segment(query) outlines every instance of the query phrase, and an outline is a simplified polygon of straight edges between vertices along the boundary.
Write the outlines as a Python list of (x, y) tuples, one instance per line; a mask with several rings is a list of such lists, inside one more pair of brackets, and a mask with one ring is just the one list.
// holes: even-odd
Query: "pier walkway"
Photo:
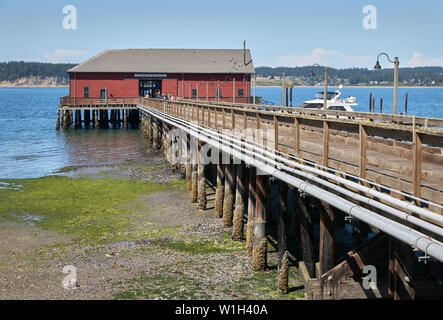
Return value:
[[(442, 294), (443, 230), (443, 119), (438, 119), (360, 112), (329, 111), (256, 105), (184, 100), (173, 101), (139, 98), (123, 101), (122, 98), (74, 101), (63, 98), (59, 107), (57, 126), (66, 128), (71, 123), (99, 126), (99, 122), (127, 126), (127, 119), (131, 119), (136, 126), (141, 119), (141, 128), (154, 147), (163, 146), (168, 157), (175, 137), (172, 129), (180, 129), (187, 137), (187, 142), (174, 151), (183, 161), (178, 166), (184, 168), (193, 199), (203, 210), (206, 204), (204, 186), (209, 179), (207, 167), (214, 173), (214, 182), (219, 203), (216, 212), (222, 219), (225, 226), (232, 227), (233, 239), (241, 239), (246, 224), (246, 240), (253, 243), (248, 252), (252, 257), (254, 271), (266, 268), (266, 249), (262, 244), (268, 233), (266, 223), (274, 218), (266, 201), (270, 194), (268, 184), (277, 182), (279, 186), (279, 208), (276, 222), (278, 238), (279, 268), (285, 269), (284, 257), (287, 251), (287, 230), (291, 224), (300, 247), (299, 256), (294, 253), (309, 299), (373, 298), (391, 296), (397, 299), (415, 299), (425, 291), (432, 296)], [(334, 224), (341, 218), (354, 221), (354, 232), (366, 238), (359, 247), (340, 258), (334, 257)], [(365, 288), (360, 277), (365, 266), (386, 255), (389, 262), (389, 276), (385, 287)], [(199, 150), (208, 145), (238, 162), (204, 164), (201, 156), (193, 158), (189, 142), (191, 138), (197, 139)], [(433, 277), (425, 280), (414, 277), (414, 252), (421, 252), (418, 262), (435, 261), (427, 272)], [(314, 256), (313, 210), (320, 212), (320, 226), (318, 259)], [(296, 209), (291, 222), (288, 221), (287, 194), (293, 194)], [(375, 237), (367, 238), (369, 232), (375, 233)], [(111, 113), (111, 120), (107, 114), (109, 109)]]

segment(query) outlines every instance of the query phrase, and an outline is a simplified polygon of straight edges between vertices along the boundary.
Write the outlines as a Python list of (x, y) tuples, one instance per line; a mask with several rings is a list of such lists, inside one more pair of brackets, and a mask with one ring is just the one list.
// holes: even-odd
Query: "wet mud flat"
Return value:
[[(197, 204), (190, 204), (190, 195), (181, 174), (174, 171), (164, 159), (162, 153), (152, 151), (148, 157), (126, 162), (118, 165), (70, 167), (55, 175), (34, 179), (1, 181), (0, 198), (0, 299), (300, 299), (304, 297), (304, 290), (295, 265), (291, 265), (289, 272), (289, 295), (279, 295), (277, 288), (277, 256), (275, 248), (270, 243), (268, 257), (269, 271), (253, 273), (250, 260), (245, 251), (245, 242), (231, 240), (231, 230), (223, 228), (221, 219), (216, 218), (213, 210), (215, 193), (208, 185), (208, 209), (202, 212), (197, 209)], [(62, 273), (65, 266), (76, 267), (77, 289), (66, 290), (61, 282), (70, 274)]]

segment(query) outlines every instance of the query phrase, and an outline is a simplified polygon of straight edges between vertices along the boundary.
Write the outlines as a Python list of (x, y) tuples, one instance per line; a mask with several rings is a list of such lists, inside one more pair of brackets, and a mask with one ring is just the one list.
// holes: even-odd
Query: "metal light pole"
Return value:
[(387, 58), (389, 62), (394, 64), (394, 88), (393, 107), (393, 114), (397, 114), (398, 96), (398, 80), (399, 62), (399, 58), (397, 57), (394, 58), (393, 62), (388, 55), (389, 54), (384, 53), (380, 53), (377, 58), (377, 60), (376, 64), (374, 68), (376, 70), (380, 70), (381, 66), (379, 62), (379, 59), (381, 55), (385, 55)]
[[(328, 78), (328, 67), (325, 67), (325, 75), (324, 92), (324, 105), (323, 109), (326, 110), (327, 110), (327, 102)], [(311, 68), (310, 76), (313, 77), (315, 76), (315, 74)], [(310, 67), (318, 66), (321, 67), (319, 64), (315, 63), (315, 64)]]

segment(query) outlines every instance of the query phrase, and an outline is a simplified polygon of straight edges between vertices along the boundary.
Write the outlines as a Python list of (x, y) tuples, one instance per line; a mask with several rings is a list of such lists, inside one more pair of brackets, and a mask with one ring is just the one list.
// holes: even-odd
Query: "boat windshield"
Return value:
[(304, 108), (319, 109), (323, 108), (323, 104), (319, 103), (304, 103), (299, 107)]
[[(337, 93), (335, 92), (328, 92), (327, 95), (327, 99), (329, 100), (335, 97), (336, 95), (337, 97)], [(314, 96), (318, 99), (324, 99), (324, 92), (319, 92)]]

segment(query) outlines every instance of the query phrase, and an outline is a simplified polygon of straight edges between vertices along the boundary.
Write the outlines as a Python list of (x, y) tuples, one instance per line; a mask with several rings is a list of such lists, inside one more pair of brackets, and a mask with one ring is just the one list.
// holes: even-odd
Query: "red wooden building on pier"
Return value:
[(250, 51), (246, 49), (128, 49), (124, 50), (107, 50), (68, 70), (70, 77), (70, 98), (98, 98), (135, 97), (146, 96), (155, 97), (158, 93), (169, 94), (186, 99), (191, 99), (229, 101), (246, 102), (250, 100), (251, 94), (251, 76), (255, 71)]

